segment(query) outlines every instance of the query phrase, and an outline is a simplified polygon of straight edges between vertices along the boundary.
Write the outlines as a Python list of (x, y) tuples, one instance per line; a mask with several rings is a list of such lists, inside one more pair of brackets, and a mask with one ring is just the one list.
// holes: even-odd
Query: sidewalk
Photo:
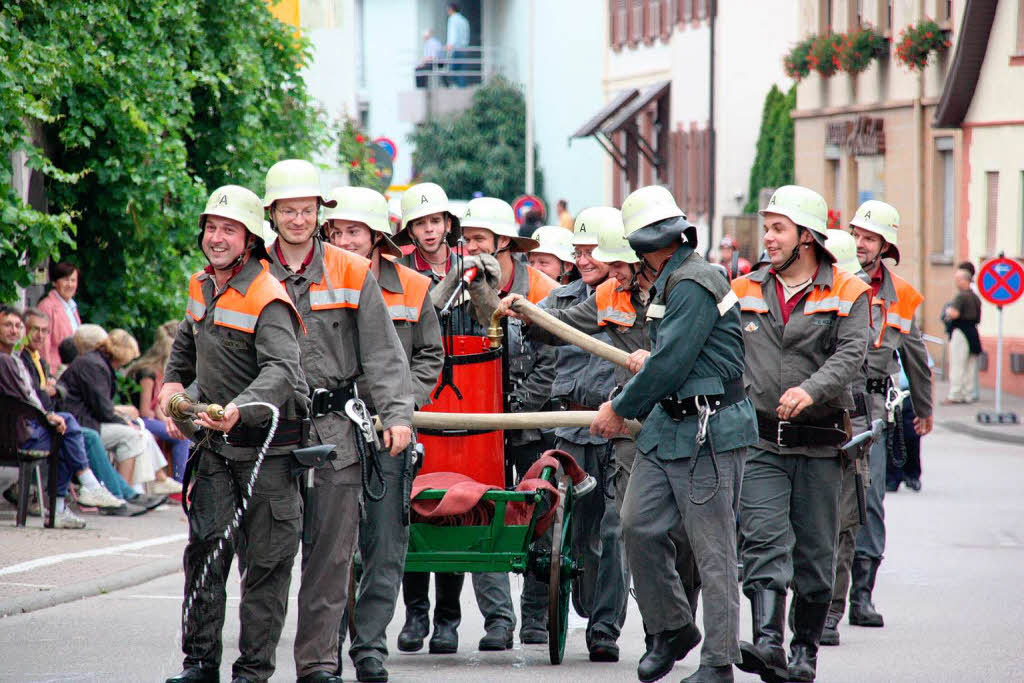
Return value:
[[(983, 440), (1024, 445), (1024, 424), (984, 424), (977, 421), (977, 413), (982, 412), (994, 412), (994, 393), (993, 389), (981, 388), (979, 402), (968, 404), (942, 405), (941, 401), (945, 398), (948, 392), (948, 382), (937, 381), (934, 388), (935, 404), (934, 414), (936, 426)], [(1004, 393), (1002, 397), (1002, 412), (1015, 412), (1020, 420), (1024, 421), (1024, 398)]]
[[(90, 513), (80, 513), (87, 522), (87, 528), (79, 530), (61, 530), (43, 529), (41, 517), (29, 517), (24, 528), (15, 527), (15, 508), (4, 500), (0, 500), (0, 589), (0, 617), (27, 612), (133, 585), (180, 570), (183, 547), (187, 536), (187, 523), (179, 504), (169, 503), (138, 517), (116, 517)], [(0, 467), (0, 487), (5, 488), (16, 476), (16, 469)]]

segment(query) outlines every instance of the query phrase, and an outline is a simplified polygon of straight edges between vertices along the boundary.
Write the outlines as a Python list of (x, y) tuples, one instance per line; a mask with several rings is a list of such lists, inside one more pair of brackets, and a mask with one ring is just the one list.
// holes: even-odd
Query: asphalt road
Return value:
[[(884, 630), (841, 625), (842, 646), (822, 649), (819, 658), (819, 681), (1024, 681), (1024, 494), (1024, 447), (987, 443), (939, 428), (926, 442), (922, 493), (902, 491), (887, 498), (889, 544), (874, 597), (887, 622)], [(180, 669), (179, 614), (183, 580), (180, 573), (112, 593), (0, 620), (0, 681), (159, 681)], [(555, 668), (548, 663), (546, 646), (517, 646), (508, 653), (479, 653), (476, 646), (483, 623), (468, 587), (463, 594), (464, 612), (459, 653), (447, 656), (393, 654), (388, 663), (392, 681), (633, 681), (644, 641), (636, 604), (632, 604), (621, 641), (622, 657), (618, 664), (593, 664), (587, 661), (582, 619), (571, 630), (564, 664)], [(292, 652), (295, 625), (294, 596), (278, 653), (278, 681), (295, 680)], [(225, 631), (222, 679), (230, 680), (230, 661), (237, 653), (237, 587), (233, 585)], [(699, 658), (694, 651), (664, 681), (677, 681), (695, 669)], [(749, 607), (742, 601), (741, 637), (749, 637)], [(389, 633), (392, 646), (403, 619), (400, 606)], [(354, 680), (353, 666), (346, 658), (345, 680)], [(757, 680), (737, 670), (736, 681)], [(516, 592), (522, 580), (513, 578)]]

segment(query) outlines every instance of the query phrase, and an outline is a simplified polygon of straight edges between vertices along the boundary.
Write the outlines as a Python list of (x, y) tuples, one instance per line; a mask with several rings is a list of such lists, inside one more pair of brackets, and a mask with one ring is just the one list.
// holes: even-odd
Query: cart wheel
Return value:
[(571, 566), (571, 525), (572, 493), (568, 477), (563, 475), (558, 485), (560, 500), (554, 514), (548, 595), (549, 612), (548, 616), (549, 652), (551, 665), (557, 665), (562, 663), (566, 639), (572, 575)]

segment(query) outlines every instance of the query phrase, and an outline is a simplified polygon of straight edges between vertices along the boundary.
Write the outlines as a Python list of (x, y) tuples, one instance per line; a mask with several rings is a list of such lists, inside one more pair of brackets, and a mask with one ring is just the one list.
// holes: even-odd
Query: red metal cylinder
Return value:
[[(442, 386), (445, 380), (444, 371), (431, 393), (432, 403), (421, 410), (428, 412), (465, 413), (503, 413), (501, 353), (500, 348), (491, 351), (487, 337), (467, 336), (453, 336), (445, 340), (453, 361), (451, 386)], [(418, 440), (424, 447), (424, 462), (421, 473), (442, 472), (456, 472), (470, 477), (479, 482), (505, 487), (503, 431), (474, 432), (462, 430), (418, 429)]]

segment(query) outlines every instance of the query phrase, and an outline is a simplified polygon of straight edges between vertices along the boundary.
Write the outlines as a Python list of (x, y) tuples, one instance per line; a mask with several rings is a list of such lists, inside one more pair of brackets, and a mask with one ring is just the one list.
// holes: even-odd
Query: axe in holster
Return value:
[(315, 487), (315, 470), (325, 466), (337, 457), (334, 444), (321, 444), (293, 450), (295, 461), (292, 472), (293, 476), (300, 480), (300, 492), (303, 499), (303, 518), (302, 541), (306, 544), (311, 544), (315, 538), (318, 529), (317, 504), (317, 491)]

